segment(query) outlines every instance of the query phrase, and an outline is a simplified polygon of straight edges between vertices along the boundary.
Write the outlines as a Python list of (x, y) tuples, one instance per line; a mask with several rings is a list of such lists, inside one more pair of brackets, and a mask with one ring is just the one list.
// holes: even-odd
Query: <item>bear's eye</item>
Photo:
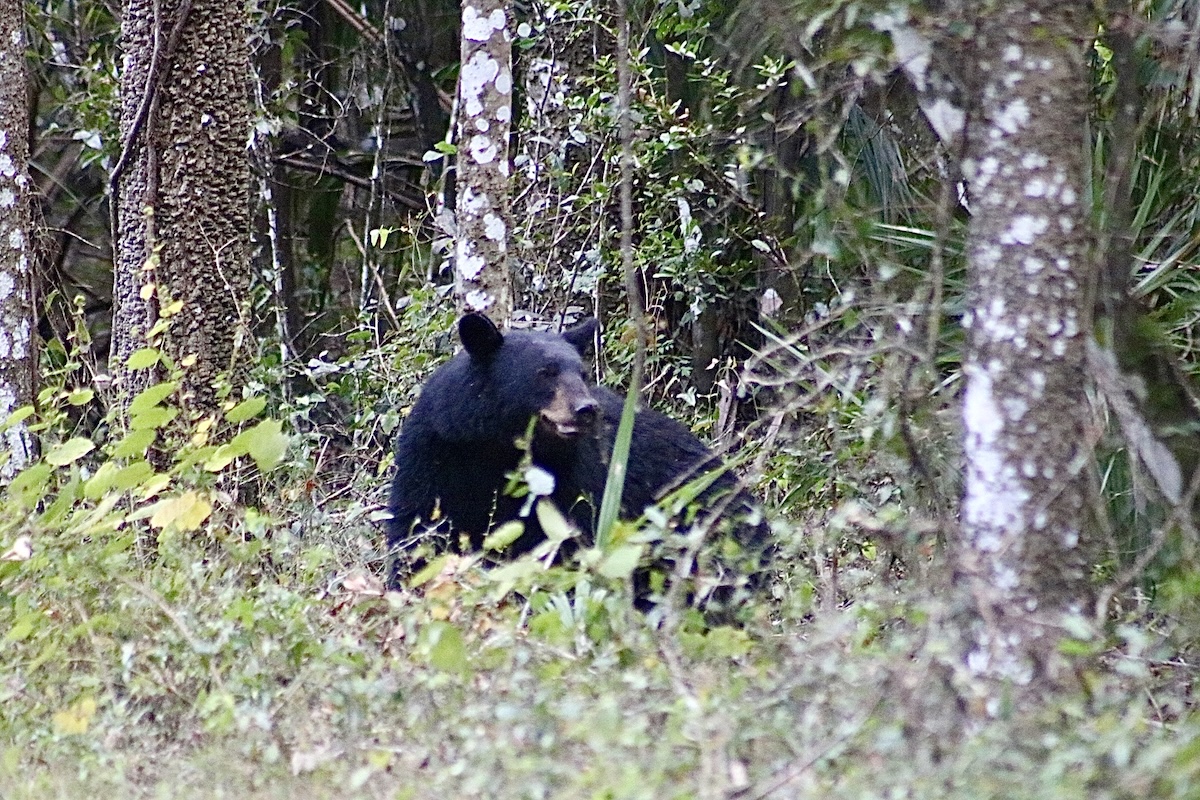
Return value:
[(539, 378), (547, 379), (556, 377), (558, 375), (559, 371), (558, 367), (551, 365), (547, 365), (539, 368), (537, 374)]

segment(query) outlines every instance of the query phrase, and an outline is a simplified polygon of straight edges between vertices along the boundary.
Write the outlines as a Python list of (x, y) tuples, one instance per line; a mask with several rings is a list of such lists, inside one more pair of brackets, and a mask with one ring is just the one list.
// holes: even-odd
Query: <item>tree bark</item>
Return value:
[[(974, 45), (980, 56), (975, 110), (968, 125), (964, 174), (970, 183), (969, 284), (964, 410), (966, 477), (961, 519), (961, 564), (976, 610), (967, 645), (966, 661), (972, 673), (1022, 692), (1038, 692), (1066, 677), (1058, 648), (1066, 616), (1089, 611), (1088, 493), (1093, 459), (1085, 384), (1085, 348), (1090, 322), (1087, 290), (1091, 282), (1089, 208), (1086, 192), (1085, 134), (1089, 99), (1084, 52), (1093, 33), (1079, 7), (1040, 0), (999, 3), (979, 18)], [(988, 712), (997, 712), (999, 692), (989, 695)]]
[[(24, 4), (15, 0), (0, 0), (0, 172), (0, 241), (4, 246), (0, 247), (0, 422), (4, 421), (17, 409), (33, 403), (35, 380), (35, 351), (33, 343), (34, 311), (30, 249), (32, 225), (31, 204), (31, 185), (28, 173), (28, 89), (25, 71)], [(6, 483), (33, 458), (34, 441), (25, 423), (20, 422), (7, 429), (0, 440), (0, 483)]]
[[(243, 4), (215, 0), (127, 0), (121, 31), (124, 54), (120, 85), (122, 151), (112, 177), (116, 202), (112, 368), (119, 396), (126, 402), (157, 377), (149, 371), (132, 372), (125, 367), (129, 355), (141, 347), (158, 346), (184, 370), (183, 384), (190, 406), (203, 415), (216, 410), (221, 380), (237, 378), (237, 347), (245, 332), (240, 313), (249, 288), (250, 176), (247, 148), (250, 130), (248, 24)], [(161, 340), (154, 328), (169, 315)], [(177, 314), (169, 305), (182, 302)]]
[(512, 309), (512, 287), (507, 262), (507, 244), (511, 223), (509, 209), (509, 137), (512, 107), (511, 40), (504, 0), (463, 0), (456, 167), (456, 296), (460, 310), (485, 311), (500, 324), (508, 320)]

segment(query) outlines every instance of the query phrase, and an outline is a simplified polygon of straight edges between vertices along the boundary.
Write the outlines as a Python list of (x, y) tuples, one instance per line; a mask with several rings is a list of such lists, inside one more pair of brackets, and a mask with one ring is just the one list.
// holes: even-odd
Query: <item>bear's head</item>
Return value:
[(569, 439), (594, 431), (600, 407), (585, 379), (584, 356), (592, 345), (598, 326), (593, 317), (560, 334), (536, 331), (511, 331), (503, 334), (486, 316), (472, 312), (459, 321), (459, 334), (474, 371), (486, 377), (485, 382), (499, 425), (511, 433), (521, 433), (536, 414), (538, 433), (560, 439)]

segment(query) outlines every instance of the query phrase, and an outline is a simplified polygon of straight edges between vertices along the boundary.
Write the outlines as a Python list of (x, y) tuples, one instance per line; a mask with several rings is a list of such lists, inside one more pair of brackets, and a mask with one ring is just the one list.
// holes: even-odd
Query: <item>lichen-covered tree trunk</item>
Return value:
[[(29, 123), (23, 28), (24, 4), (15, 0), (0, 0), (0, 423), (16, 409), (33, 403), (35, 362), (32, 337), (34, 314), (29, 246), (31, 229), (30, 184), (28, 173), (28, 127)], [(25, 423), (18, 423), (4, 432), (0, 447), (0, 483), (5, 483), (27, 464), (32, 456), (34, 443)]]
[(459, 308), (469, 311), (485, 311), (500, 324), (508, 320), (512, 307), (511, 279), (507, 262), (507, 240), (511, 228), (509, 209), (509, 136), (512, 106), (511, 37), (508, 28), (508, 18), (503, 0), (464, 0), (462, 12), (461, 58), (457, 133), (456, 186), (456, 294)]
[[(184, 369), (184, 387), (191, 407), (202, 415), (215, 409), (221, 376), (237, 377), (237, 349), (244, 331), (240, 312), (249, 286), (249, 164), (247, 150), (250, 129), (248, 23), (243, 4), (221, 0), (128, 0), (120, 29), (124, 54), (120, 82), (122, 152), (113, 173), (116, 201), (114, 315), (111, 364), (120, 397), (126, 401), (153, 378), (148, 371), (131, 372), (124, 365), (132, 352), (156, 343)], [(146, 338), (162, 320), (166, 323), (161, 340)]]
[[(1008, 1), (990, 7), (979, 19), (974, 44), (979, 55), (976, 106), (968, 126), (964, 173), (970, 185), (968, 331), (964, 406), (966, 479), (961, 519), (961, 565), (976, 611), (967, 646), (967, 665), (974, 674), (1015, 690), (1018, 696), (1058, 683), (1064, 675), (1058, 652), (1066, 616), (1088, 610), (1089, 483), (1093, 461), (1084, 365), (1090, 310), (1086, 300), (1090, 279), (1089, 216), (1084, 158), (1089, 85), (1083, 68), (1090, 35), (1081, 7), (1042, 0)], [(995, 711), (999, 693), (989, 695), (990, 710)]]

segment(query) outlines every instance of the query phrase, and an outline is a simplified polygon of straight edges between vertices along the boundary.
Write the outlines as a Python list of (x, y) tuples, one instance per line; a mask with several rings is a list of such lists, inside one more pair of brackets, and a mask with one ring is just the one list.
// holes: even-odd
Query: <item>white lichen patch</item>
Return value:
[(1005, 47), (1001, 58), (1006, 62), (1011, 63), (1018, 62), (1022, 57), (1022, 51), (1019, 45), (1015, 44), (1010, 44)]
[(7, 272), (0, 272), (0, 301), (6, 300), (11, 297), (15, 289), (15, 282), (12, 276)]
[(500, 242), (505, 241), (506, 233), (506, 227), (504, 221), (498, 216), (489, 212), (483, 217), (484, 235), (490, 240)]
[(1025, 186), (1024, 194), (1028, 197), (1038, 198), (1046, 196), (1048, 189), (1046, 181), (1039, 177), (1034, 177)]
[(487, 197), (475, 191), (473, 187), (468, 186), (463, 190), (459, 200), (459, 210), (465, 214), (470, 215), (477, 215), (486, 209), (488, 202)]
[(1048, 165), (1049, 161), (1047, 157), (1038, 153), (1026, 153), (1021, 160), (1021, 167), (1026, 170), (1030, 171), (1044, 167)]
[(965, 114), (963, 110), (954, 105), (946, 97), (937, 97), (923, 109), (928, 120), (939, 138), (945, 142), (952, 142), (958, 137), (965, 123)]
[(996, 126), (1001, 130), (1009, 134), (1015, 133), (1029, 121), (1030, 117), (1029, 107), (1023, 98), (1016, 98), (997, 114), (994, 121)]
[(25, 237), (23, 232), (19, 229), (13, 229), (8, 236), (8, 241), (9, 247), (15, 250), (23, 249), (25, 245)]
[(472, 41), (487, 41), (495, 32), (506, 30), (506, 16), (504, 10), (499, 8), (485, 15), (481, 15), (475, 7), (468, 5), (463, 9), (462, 18), (462, 37)]
[(1025, 214), (1014, 217), (1008, 230), (1000, 235), (1000, 242), (1007, 245), (1016, 244), (1028, 245), (1033, 243), (1037, 237), (1046, 231), (1049, 226), (1049, 220), (1043, 217)]
[(468, 147), (468, 151), (476, 163), (484, 165), (492, 163), (496, 159), (499, 152), (499, 147), (490, 137), (482, 135), (477, 135), (472, 137)]
[(9, 178), (15, 177), (16, 172), (16, 167), (11, 157), (6, 153), (0, 153), (0, 175)]
[(469, 117), (476, 117), (484, 111), (483, 99), (486, 88), (496, 80), (501, 71), (499, 62), (484, 51), (476, 51), (461, 69), (460, 86), (464, 112)]
[(13, 334), (13, 358), (20, 360), (24, 359), (30, 354), (31, 330), (30, 322), (25, 318), (16, 328)]
[(11, 208), (15, 206), (16, 202), (16, 195), (9, 187), (0, 188), (0, 208)]
[[(462, 279), (469, 282), (477, 280), (486, 266), (486, 261), (482, 256), (470, 254), (460, 254), (456, 260), (459, 274)], [(465, 248), (469, 247), (469, 243), (463, 247)]]
[(963, 409), (965, 435), (964, 450), (968, 466), (963, 511), (968, 527), (975, 532), (977, 548), (986, 552), (998, 552), (1010, 537), (1020, 531), (1029, 494), (1016, 477), (1015, 467), (1007, 463), (1007, 455), (1001, 446), (1004, 429), (1004, 420), (996, 397), (992, 371), (977, 365), (968, 365), (964, 370), (967, 380)]
[(1046, 266), (1045, 262), (1039, 258), (1032, 256), (1027, 256), (1022, 263), (1023, 269), (1026, 274), (1033, 275), (1041, 272)]
[(494, 302), (493, 298), (487, 291), (481, 290), (474, 290), (467, 293), (464, 300), (468, 310), (475, 311), (486, 311)]

